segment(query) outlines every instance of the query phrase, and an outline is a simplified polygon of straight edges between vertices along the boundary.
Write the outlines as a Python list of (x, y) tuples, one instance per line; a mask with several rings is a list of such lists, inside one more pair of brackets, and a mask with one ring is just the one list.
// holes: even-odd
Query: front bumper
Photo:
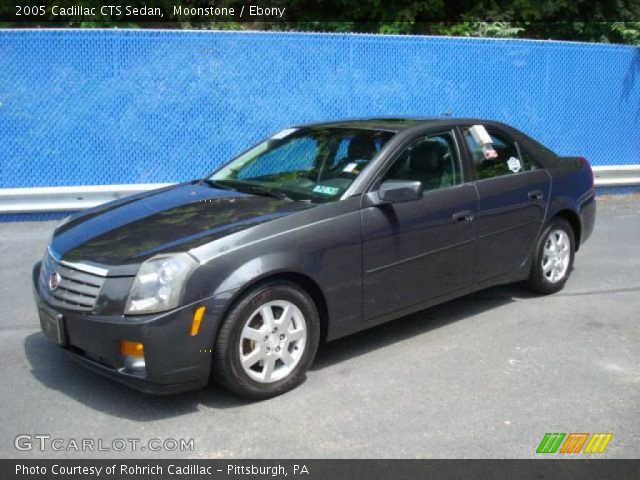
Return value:
[[(61, 325), (63, 341), (61, 346), (71, 353), (73, 359), (89, 369), (144, 392), (156, 394), (172, 394), (204, 387), (209, 383), (212, 346), (224, 306), (228, 297), (224, 295), (211, 298), (167, 312), (133, 317), (121, 315), (93, 315), (89, 313), (54, 308), (46, 302), (40, 291), (38, 279), (40, 267), (40, 262), (34, 266), (33, 275), (34, 294), (37, 307), (52, 315), (62, 314)], [(144, 371), (134, 371), (125, 366), (119, 343), (124, 340), (143, 343), (145, 364)], [(198, 335), (190, 336), (191, 323), (196, 309), (203, 305), (207, 308)]]

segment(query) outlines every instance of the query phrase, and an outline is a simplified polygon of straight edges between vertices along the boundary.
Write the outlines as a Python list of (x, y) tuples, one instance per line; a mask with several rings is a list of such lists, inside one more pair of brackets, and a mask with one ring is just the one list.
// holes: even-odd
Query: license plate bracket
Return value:
[(63, 347), (66, 343), (66, 337), (65, 335), (63, 315), (58, 313), (51, 313), (39, 307), (39, 314), (41, 327), (44, 333), (51, 338), (57, 343)]

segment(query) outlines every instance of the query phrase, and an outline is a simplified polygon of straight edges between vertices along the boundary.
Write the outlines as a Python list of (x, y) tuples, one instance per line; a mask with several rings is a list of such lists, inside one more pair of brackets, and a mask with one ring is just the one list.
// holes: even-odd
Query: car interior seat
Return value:
[(452, 184), (450, 156), (446, 147), (439, 142), (431, 140), (428, 140), (417, 145), (409, 151), (408, 160), (408, 171), (402, 176), (409, 180), (417, 180), (421, 181), (425, 190), (427, 190), (444, 187)]
[(354, 136), (351, 140), (348, 147), (347, 156), (342, 162), (351, 162), (359, 160), (371, 160), (377, 152), (376, 145), (374, 139), (368, 136)]

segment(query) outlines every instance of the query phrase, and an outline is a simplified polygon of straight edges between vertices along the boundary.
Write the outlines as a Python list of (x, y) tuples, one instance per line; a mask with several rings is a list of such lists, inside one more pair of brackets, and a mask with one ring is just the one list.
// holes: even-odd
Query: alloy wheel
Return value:
[(542, 269), (544, 277), (551, 283), (556, 283), (562, 280), (567, 274), (571, 253), (571, 245), (569, 237), (565, 231), (561, 229), (555, 229), (550, 232), (544, 244), (542, 259)]
[(307, 337), (307, 327), (305, 318), (299, 308), (291, 302), (283, 300), (277, 300), (265, 303), (253, 312), (243, 327), (240, 338), (240, 362), (246, 374), (255, 381), (263, 383), (271, 383), (282, 379), (290, 375), (300, 361), (305, 348)]

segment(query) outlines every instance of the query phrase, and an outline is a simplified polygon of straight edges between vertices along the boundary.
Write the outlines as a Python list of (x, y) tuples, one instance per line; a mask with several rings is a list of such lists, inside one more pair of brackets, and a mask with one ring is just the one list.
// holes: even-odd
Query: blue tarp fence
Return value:
[(445, 114), (496, 119), (516, 126), (561, 154), (586, 156), (594, 165), (618, 165), (640, 163), (640, 49), (628, 46), (542, 41), (338, 34), (130, 30), (1, 30), (0, 35), (0, 188), (104, 184), (172, 182), (200, 177), (261, 138), (293, 124), (348, 117), (381, 116), (429, 116)]

